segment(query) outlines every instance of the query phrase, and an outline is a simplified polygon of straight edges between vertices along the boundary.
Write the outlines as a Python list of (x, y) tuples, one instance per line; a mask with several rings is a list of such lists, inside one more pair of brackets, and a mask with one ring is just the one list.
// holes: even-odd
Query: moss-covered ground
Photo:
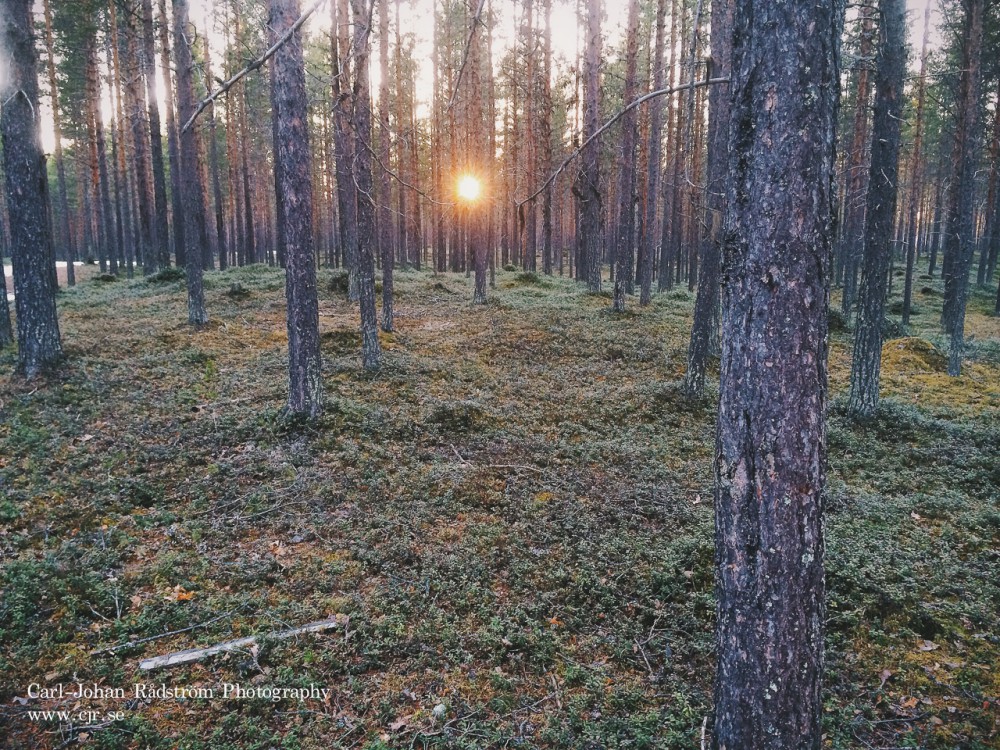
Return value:
[[(679, 391), (694, 295), (679, 289), (616, 317), (604, 296), (587, 295), (567, 279), (501, 272), (487, 306), (471, 306), (471, 281), (460, 275), (399, 272), (396, 333), (382, 335), (387, 364), (377, 375), (361, 372), (356, 311), (320, 277), (326, 413), (314, 423), (282, 418), (286, 381), (283, 276), (279, 270), (251, 266), (205, 277), (211, 324), (200, 332), (187, 327), (183, 280), (86, 282), (60, 294), (61, 323), (68, 359), (59, 373), (28, 383), (14, 376), (14, 352), (0, 352), (0, 740), (7, 748), (549, 748), (698, 748), (711, 703), (714, 623), (712, 474), (715, 393), (692, 403)], [(913, 327), (885, 345), (882, 414), (857, 424), (842, 409), (849, 371), (850, 331), (832, 333), (827, 512), (828, 645), (825, 748), (1000, 748), (1000, 324), (984, 291), (970, 301), (968, 363), (960, 379), (944, 374), (939, 281), (918, 279)], [(182, 687), (318, 685), (331, 690), (327, 700), (28, 698), (30, 684), (71, 686), (78, 682), (131, 689), (135, 682)], [(338, 628), (151, 673), (138, 670), (139, 659), (299, 625), (337, 615)], [(31, 717), (39, 709), (100, 712), (91, 720)]]

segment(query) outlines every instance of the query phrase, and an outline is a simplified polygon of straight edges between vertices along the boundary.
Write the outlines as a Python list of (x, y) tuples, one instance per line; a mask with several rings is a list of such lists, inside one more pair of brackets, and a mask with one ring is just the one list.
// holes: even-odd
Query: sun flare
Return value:
[(465, 175), (460, 178), (458, 184), (458, 195), (463, 201), (472, 202), (478, 200), (481, 195), (482, 189), (481, 183), (476, 177), (469, 175)]

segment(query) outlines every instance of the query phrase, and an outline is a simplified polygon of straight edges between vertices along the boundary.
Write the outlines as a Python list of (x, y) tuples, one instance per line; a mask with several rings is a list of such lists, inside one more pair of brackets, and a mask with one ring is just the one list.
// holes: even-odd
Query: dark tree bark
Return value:
[(905, 0), (880, 0), (881, 34), (875, 83), (876, 93), (872, 133), (872, 150), (866, 212), (865, 242), (852, 365), (849, 411), (859, 416), (872, 417), (878, 408), (883, 324), (897, 200), (897, 187), (903, 96), (903, 83), (906, 67), (905, 28)]
[[(636, 147), (638, 124), (636, 109), (630, 109), (622, 118), (619, 175), (619, 210), (615, 252), (615, 280), (612, 307), (615, 312), (625, 311), (625, 296), (632, 278), (634, 252)], [(626, 49), (626, 67), (624, 93), (624, 101), (627, 105), (636, 98), (637, 84), (638, 28), (638, 0), (630, 0), (629, 4)]]
[[(685, 380), (685, 389), (690, 396), (700, 396), (704, 391), (706, 367), (714, 338), (717, 334), (719, 303), (719, 268), (725, 206), (726, 177), (728, 172), (727, 147), (730, 119), (729, 85), (721, 84), (712, 87), (709, 93), (708, 160), (706, 222), (707, 234), (702, 246), (702, 260), (699, 270), (698, 285)], [(713, 0), (711, 12), (711, 78), (729, 76), (731, 69), (731, 46), (733, 23), (733, 0)]]
[(358, 197), (353, 175), (354, 147), (351, 137), (352, 109), (351, 66), (352, 62), (348, 0), (331, 0), (331, 10), (332, 26), (331, 31), (334, 110), (334, 142), (340, 240), (344, 263), (349, 273), (348, 298), (355, 302), (358, 298), (357, 262), (356, 255), (358, 240)]
[[(664, 108), (662, 97), (658, 97), (650, 103), (650, 119), (649, 146), (646, 181), (646, 208), (644, 222), (644, 230), (639, 239), (640, 243), (637, 274), (640, 290), (640, 306), (648, 305), (651, 301), (652, 285), (657, 232), (657, 205), (660, 189), (663, 117)], [(663, 89), (665, 72), (663, 64), (666, 15), (666, 0), (657, 0), (655, 23), (655, 36), (653, 52), (653, 90)]]
[[(308, 128), (308, 113), (301, 31), (297, 31), (275, 54), (272, 81), (272, 101), (274, 105), (275, 137), (274, 149), (276, 164), (280, 164), (281, 182), (276, 198), (284, 205), (283, 242), (285, 250), (287, 318), (289, 353), (289, 413), (317, 416), (322, 410), (322, 372), (319, 342), (319, 322), (316, 271), (312, 226), (312, 188)], [(278, 38), (296, 21), (300, 13), (299, 0), (271, 0), (269, 25)]]
[[(180, 134), (179, 153), (183, 202), (185, 237), (185, 267), (188, 302), (188, 323), (192, 325), (202, 325), (209, 322), (204, 302), (202, 253), (207, 245), (207, 235), (204, 224), (204, 209), (200, 181), (198, 175), (197, 141), (198, 135), (197, 128), (193, 126)], [(176, 69), (177, 100), (179, 117), (182, 122), (187, 122), (194, 112), (195, 104), (193, 89), (193, 60), (188, 40), (188, 0), (173, 0), (174, 30), (174, 53)]]
[(30, 0), (0, 0), (0, 48), (5, 49), (6, 70), (0, 85), (0, 134), (2, 138), (6, 201), (9, 223), (18, 344), (18, 369), (26, 378), (32, 378), (63, 358), (55, 301), (54, 264), (51, 231), (47, 209), (48, 197), (45, 157), (41, 148), (36, 50), (33, 37)]
[(857, 274), (864, 247), (864, 229), (868, 171), (864, 166), (869, 144), (870, 73), (868, 59), (871, 55), (874, 29), (874, 11), (871, 6), (862, 4), (860, 8), (861, 38), (857, 90), (855, 102), (853, 134), (847, 169), (848, 191), (845, 197), (845, 215), (841, 239), (844, 270), (841, 309), (845, 316), (849, 316), (853, 309), (856, 294)]
[[(379, 149), (381, 165), (380, 170), (379, 197), (379, 243), (382, 268), (382, 304), (381, 329), (386, 332), (393, 332), (393, 277), (394, 257), (392, 237), (390, 208), (391, 202), (390, 179), (388, 171), (390, 155), (389, 84), (388, 45), (389, 41), (388, 22), (388, 0), (379, 0), (379, 61), (381, 78), (379, 97)], [(398, 4), (397, 6), (397, 55), (399, 43)], [(402, 98), (397, 90), (397, 100)], [(400, 187), (400, 196), (405, 192)]]
[(974, 213), (976, 156), (978, 147), (978, 104), (983, 28), (984, 0), (962, 0), (963, 15), (962, 58), (952, 158), (952, 177), (947, 200), (947, 225), (944, 250), (945, 262), (943, 271), (945, 287), (942, 321), (946, 333), (950, 335), (948, 375), (960, 376), (964, 344), (964, 328), (970, 271), (975, 244), (974, 239), (975, 226)]
[(910, 187), (908, 220), (909, 229), (906, 247), (906, 263), (904, 281), (902, 319), (903, 326), (909, 325), (912, 302), (912, 291), (914, 267), (917, 254), (918, 235), (917, 218), (922, 191), (922, 177), (923, 151), (922, 146), (924, 111), (926, 92), (926, 67), (928, 56), (928, 46), (930, 27), (931, 0), (928, 0), (924, 16), (924, 31), (922, 44), (914, 140), (910, 171), (911, 189)]
[[(541, 0), (545, 21), (543, 43), (543, 64), (540, 95), (542, 102), (539, 125), (541, 146), (540, 150), (541, 168), (544, 175), (550, 174), (553, 166), (552, 123), (553, 105), (551, 87), (552, 63), (552, 47), (551, 30), (552, 0)], [(552, 219), (553, 187), (549, 186), (544, 192), (542, 198), (542, 242), (543, 272), (547, 275), (553, 275), (553, 232)], [(495, 102), (495, 97), (491, 97), (491, 102)]]
[[(219, 270), (226, 270), (228, 263), (228, 252), (229, 244), (226, 231), (224, 209), (225, 205), (221, 185), (221, 170), (218, 151), (218, 144), (216, 110), (214, 102), (209, 107), (209, 153), (215, 217), (216, 231), (218, 242)], [(210, 44), (206, 41), (204, 45), (206, 89), (211, 90), (213, 81)], [(168, 128), (170, 123), (172, 118), (168, 118)], [(213, 3), (213, 16), (215, 11)], [(177, 229), (175, 225), (175, 234)]]
[(98, 67), (96, 32), (94, 37), (88, 40), (87, 61), (87, 73), (88, 101), (91, 112), (98, 179), (97, 190), (100, 208), (99, 214), (103, 239), (99, 259), (102, 272), (106, 271), (107, 259), (115, 259), (118, 253), (117, 238), (114, 222), (114, 210), (112, 205), (104, 128), (100, 113), (101, 88)]
[(992, 278), (1000, 249), (1000, 231), (997, 226), (1000, 221), (1000, 93), (998, 93), (998, 102), (995, 108), (990, 147), (990, 176), (985, 209), (986, 215), (983, 232), (980, 241), (980, 257), (977, 275), (977, 285), (985, 288)]
[(183, 200), (181, 193), (181, 185), (177, 126), (175, 122), (170, 63), (169, 27), (166, 9), (166, 0), (158, 0), (158, 7), (160, 27), (160, 64), (165, 83), (164, 105), (168, 147), (168, 160), (170, 171), (171, 193), (171, 212), (174, 254), (178, 266), (186, 266)]
[[(573, 190), (578, 200), (580, 213), (581, 275), (586, 279), (589, 291), (600, 292), (601, 286), (603, 244), (601, 240), (602, 234), (599, 147), (596, 139), (581, 152), (581, 165)], [(600, 126), (599, 118), (600, 102), (601, 0), (587, 0), (587, 23), (584, 60), (584, 109), (582, 138), (585, 142)]]
[(156, 87), (156, 63), (152, 5), (151, 0), (142, 0), (142, 58), (145, 81), (148, 113), (154, 200), (153, 238), (156, 255), (156, 262), (161, 269), (170, 266), (169, 231), (167, 217), (167, 204), (162, 141), (159, 110)]
[(774, 3), (767, 0), (736, 0), (734, 18), (726, 233), (723, 248), (721, 384), (716, 453), (717, 670), (713, 748), (732, 750), (818, 750), (821, 742), (824, 595), (822, 509), (825, 455), (825, 406), (827, 395), (827, 319), (832, 221), (835, 128), (839, 89), (838, 50), (843, 9), (838, 3)]
[(376, 234), (376, 207), (373, 200), (373, 183), (370, 148), (372, 128), (369, 67), (370, 39), (374, 0), (351, 0), (354, 29), (354, 50), (356, 69), (353, 91), (354, 107), (353, 130), (355, 134), (354, 153), (354, 178), (357, 194), (357, 221), (356, 254), (358, 274), (358, 289), (361, 323), (363, 369), (370, 370), (381, 368), (382, 354), (378, 336), (378, 324), (375, 298), (374, 267), (374, 253)]

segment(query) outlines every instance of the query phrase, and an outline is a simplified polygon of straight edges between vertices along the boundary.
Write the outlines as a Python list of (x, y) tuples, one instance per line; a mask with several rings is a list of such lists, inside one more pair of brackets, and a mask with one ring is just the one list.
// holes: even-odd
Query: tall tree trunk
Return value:
[[(644, 224), (645, 231), (640, 235), (640, 243), (638, 265), (638, 279), (640, 290), (639, 306), (647, 306), (651, 301), (652, 285), (657, 233), (657, 204), (660, 191), (660, 182), (662, 155), (662, 137), (664, 105), (662, 99), (658, 97), (650, 105), (650, 122), (646, 185), (646, 206)], [(665, 75), (664, 64), (664, 40), (666, 20), (666, 0), (657, 0), (652, 68), (652, 90), (659, 90), (663, 88)]]
[(156, 262), (161, 269), (170, 266), (169, 232), (167, 218), (166, 191), (159, 109), (156, 85), (156, 63), (152, 5), (151, 0), (142, 0), (142, 57), (146, 91), (151, 149), (155, 212), (153, 225), (154, 229), (154, 246), (156, 250)]
[(136, 185), (138, 217), (138, 252), (145, 276), (154, 273), (157, 267), (157, 257), (154, 249), (159, 245), (155, 239), (154, 212), (150, 175), (150, 144), (142, 90), (142, 69), (136, 40), (137, 34), (135, 13), (125, 13), (126, 100), (132, 135), (134, 170)]
[(6, 71), (0, 82), (0, 136), (2, 140), (6, 199), (10, 234), (18, 344), (18, 369), (27, 378), (32, 378), (61, 359), (63, 354), (56, 310), (54, 274), (54, 259), (48, 211), (47, 179), (44, 154), (41, 147), (36, 53), (32, 27), (30, 0), (0, 0), (0, 46), (6, 53)]
[(181, 194), (181, 182), (177, 127), (174, 114), (174, 105), (170, 72), (170, 58), (169, 27), (166, 10), (166, 0), (158, 0), (158, 6), (160, 29), (160, 65), (165, 84), (164, 97), (165, 123), (167, 134), (171, 189), (171, 212), (174, 254), (178, 266), (186, 266), (183, 200)]
[(358, 271), (356, 253), (358, 242), (358, 196), (353, 174), (354, 154), (354, 145), (351, 138), (354, 100), (351, 85), (351, 64), (353, 58), (350, 35), (350, 21), (348, 15), (348, 0), (331, 0), (331, 31), (334, 110), (334, 136), (340, 239), (345, 265), (349, 273), (348, 298), (353, 301), (358, 300)]
[(876, 75), (876, 94), (872, 134), (872, 151), (867, 199), (864, 253), (852, 365), (849, 410), (858, 416), (871, 417), (878, 408), (883, 323), (897, 199), (897, 184), (902, 114), (903, 83), (906, 67), (905, 33), (906, 29), (905, 0), (880, 0), (881, 36)]
[(974, 249), (974, 222), (975, 172), (978, 143), (978, 106), (983, 26), (984, 0), (962, 0), (963, 15), (962, 59), (958, 100), (956, 110), (955, 139), (952, 157), (953, 171), (947, 206), (947, 233), (945, 237), (945, 292), (942, 318), (945, 330), (950, 336), (948, 372), (952, 376), (960, 376), (964, 344), (964, 330), (970, 271)]
[(53, 114), (54, 153), (56, 162), (58, 188), (60, 240), (63, 250), (62, 255), (67, 263), (67, 286), (75, 286), (75, 269), (74, 262), (76, 258), (75, 246), (71, 228), (62, 140), (61, 114), (55, 64), (50, 0), (45, 0), (43, 5), (45, 22), (48, 78)]
[[(634, 255), (636, 146), (638, 125), (636, 109), (630, 109), (622, 118), (619, 175), (619, 206), (615, 253), (615, 277), (612, 307), (615, 312), (623, 312), (625, 308), (625, 297), (632, 274), (632, 264)], [(623, 98), (626, 106), (636, 98), (637, 88), (637, 64), (639, 31), (638, 0), (629, 0), (626, 47), (626, 65), (624, 94)]]
[[(541, 172), (545, 175), (550, 174), (553, 167), (552, 124), (552, 114), (553, 106), (551, 88), (552, 64), (552, 36), (551, 32), (552, 0), (541, 0), (545, 19), (543, 43), (543, 68), (541, 76), (541, 113), (539, 125), (541, 145)], [(542, 243), (543, 271), (547, 276), (553, 273), (553, 235), (552, 218), (553, 187), (551, 184), (542, 194)]]
[(904, 281), (902, 320), (903, 326), (908, 326), (911, 312), (913, 275), (917, 251), (918, 230), (917, 223), (919, 204), (922, 192), (922, 173), (921, 169), (923, 161), (922, 144), (924, 111), (926, 91), (926, 69), (930, 28), (930, 16), (932, 0), (928, 0), (924, 16), (924, 31), (922, 45), (913, 149), (911, 157), (910, 176), (911, 187), (909, 197), (908, 218), (909, 228), (906, 246), (906, 263)]
[(115, 160), (115, 176), (117, 200), (116, 219), (120, 224), (119, 231), (119, 244), (128, 279), (133, 278), (136, 246), (135, 199), (131, 174), (127, 169), (127, 164), (133, 151), (130, 147), (129, 131), (125, 123), (124, 87), (122, 83), (121, 42), (118, 31), (116, 4), (112, 1), (109, 5), (109, 23), (111, 34), (111, 44), (115, 114), (118, 149)]
[(870, 141), (869, 126), (870, 87), (870, 73), (868, 60), (871, 56), (874, 30), (874, 9), (868, 5), (862, 5), (860, 9), (861, 37), (857, 90), (855, 104), (852, 144), (848, 159), (848, 193), (845, 197), (845, 219), (840, 241), (843, 243), (844, 273), (841, 309), (845, 316), (849, 316), (853, 309), (856, 293), (857, 273), (863, 250), (868, 170), (864, 167)]
[(985, 288), (992, 278), (1000, 248), (1000, 231), (997, 226), (1000, 221), (1000, 95), (998, 95), (998, 102), (995, 108), (990, 149), (990, 176), (986, 203), (984, 208), (986, 215), (983, 231), (980, 242), (980, 257), (977, 275), (977, 285)]
[[(573, 190), (579, 202), (582, 276), (586, 278), (589, 291), (596, 293), (601, 290), (602, 264), (602, 200), (600, 188), (600, 174), (599, 145), (596, 139), (582, 150), (580, 167)], [(587, 20), (583, 73), (584, 102), (583, 129), (581, 138), (584, 142), (598, 130), (600, 110), (601, 18), (601, 0), (586, 0)]]
[[(215, 102), (209, 107), (209, 133), (210, 143), (209, 148), (216, 230), (218, 245), (219, 269), (226, 270), (228, 263), (228, 254), (229, 244), (227, 240), (224, 211), (225, 205), (222, 193)], [(204, 44), (205, 66), (205, 75), (206, 89), (211, 90), (213, 84), (211, 52), (207, 37)], [(215, 6), (213, 1), (211, 15), (215, 18)], [(168, 118), (168, 129), (170, 126), (170, 118)], [(175, 235), (177, 230), (175, 225)]]
[(114, 225), (114, 214), (111, 198), (104, 127), (100, 112), (101, 88), (98, 67), (96, 28), (95, 36), (88, 40), (87, 61), (87, 74), (88, 102), (94, 137), (94, 150), (98, 175), (98, 180), (96, 186), (100, 209), (98, 213), (103, 240), (99, 257), (102, 272), (106, 271), (106, 259), (116, 257), (117, 253), (116, 233)]
[(371, 26), (374, 0), (351, 0), (354, 29), (354, 41), (353, 48), (356, 65), (354, 85), (354, 107), (353, 130), (355, 134), (354, 179), (357, 191), (357, 246), (358, 288), (361, 322), (363, 367), (367, 370), (379, 369), (382, 363), (382, 354), (378, 336), (378, 325), (375, 298), (374, 267), (374, 249), (376, 234), (376, 207), (373, 200), (372, 158), (368, 146), (371, 142), (372, 122), (369, 64)]
[[(208, 322), (203, 293), (203, 266), (201, 254), (207, 245), (204, 223), (204, 210), (198, 170), (197, 141), (198, 135), (196, 125), (192, 126), (180, 134), (179, 149), (185, 232), (185, 266), (188, 303), (188, 324), (199, 326)], [(188, 0), (173, 0), (174, 30), (174, 51), (179, 119), (186, 123), (195, 111), (193, 87), (193, 60), (188, 39), (189, 29)]]
[[(730, 119), (729, 85), (714, 85), (709, 94), (708, 170), (706, 189), (707, 196), (706, 217), (707, 234), (702, 245), (703, 256), (699, 271), (698, 285), (685, 380), (686, 391), (692, 396), (701, 396), (704, 391), (706, 369), (713, 339), (717, 334), (719, 302), (719, 269), (721, 245), (723, 238), (723, 219), (726, 208), (727, 148)], [(713, 0), (711, 11), (711, 63), (710, 78), (731, 76), (732, 51), (731, 47), (734, 5), (732, 0)]]
[(824, 596), (822, 508), (825, 456), (825, 407), (827, 395), (827, 334), (835, 136), (839, 87), (838, 52), (843, 6), (838, 3), (773, 3), (766, 0), (735, 0), (726, 234), (723, 248), (722, 351), (716, 462), (717, 669), (713, 745), (715, 749), (819, 750), (821, 743)]
[[(308, 113), (301, 31), (297, 31), (275, 54), (272, 82), (273, 117), (276, 123), (274, 149), (276, 165), (280, 163), (281, 182), (275, 199), (285, 206), (284, 237), (281, 241), (285, 248), (288, 346), (289, 350), (289, 412), (317, 416), (322, 410), (322, 372), (319, 339), (319, 322), (315, 258), (312, 227), (312, 190), (308, 128)], [(282, 35), (297, 19), (300, 13), (298, 0), (270, 0), (270, 26), (276, 36)]]
[[(662, 186), (663, 215), (661, 225), (659, 268), (657, 288), (660, 292), (670, 289), (673, 285), (672, 260), (672, 228), (675, 222), (674, 211), (675, 166), (677, 159), (678, 140), (674, 125), (678, 115), (678, 109), (673, 96), (668, 101), (668, 110), (666, 123), (668, 138), (668, 149), (664, 177), (661, 182)], [(673, 88), (676, 82), (675, 71), (676, 54), (678, 39), (678, 0), (671, 0), (671, 26), (669, 47), (670, 51), (668, 66), (668, 87)]]
[[(388, 62), (389, 28), (388, 0), (378, 0), (379, 24), (379, 59), (380, 71), (379, 112), (379, 146), (380, 160), (379, 205), (378, 223), (379, 227), (379, 244), (382, 267), (382, 306), (381, 329), (386, 332), (393, 331), (393, 277), (394, 255), (391, 228), (391, 216), (390, 211), (391, 199), (389, 167), (391, 130), (389, 119), (389, 66)], [(399, 43), (399, 23), (397, 2), (397, 55)], [(400, 80), (397, 75), (397, 101), (401, 99), (399, 91)], [(404, 189), (400, 186), (400, 194), (404, 194)]]

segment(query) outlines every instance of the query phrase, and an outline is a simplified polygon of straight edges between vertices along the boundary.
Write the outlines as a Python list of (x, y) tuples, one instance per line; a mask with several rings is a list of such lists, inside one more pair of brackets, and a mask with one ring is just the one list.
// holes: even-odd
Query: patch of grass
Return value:
[[(318, 685), (334, 690), (330, 703), (187, 701), (145, 703), (87, 740), (93, 747), (468, 748), (697, 748), (703, 719), (711, 712), (714, 620), (712, 474), (717, 388), (693, 401), (681, 387), (694, 296), (679, 288), (622, 317), (608, 313), (610, 293), (595, 297), (567, 278), (503, 273), (486, 306), (472, 306), (472, 280), (458, 274), (400, 271), (397, 331), (383, 338), (387, 365), (377, 374), (361, 373), (357, 310), (339, 286), (320, 300), (325, 413), (316, 420), (284, 420), (287, 343), (283, 271), (255, 265), (210, 274), (212, 327), (193, 332), (180, 286), (123, 279), (114, 284), (80, 284), (59, 298), (69, 357), (60, 373), (34, 384), (0, 378), (0, 590), (0, 666), (5, 704), (40, 676), (119, 686), (150, 679), (136, 668), (140, 658), (276, 630), (338, 614), (351, 618), (343, 630), (216, 657), (165, 678), (181, 684)], [(828, 604), (826, 742), (831, 748), (923, 746), (935, 750), (994, 745), (1000, 647), (997, 630), (1000, 461), (1000, 333), (980, 300), (970, 309), (968, 359), (963, 378), (949, 378), (942, 370), (947, 344), (937, 329), (937, 299), (922, 300), (910, 336), (885, 342), (882, 409), (874, 419), (856, 423), (844, 409), (851, 336), (831, 335), (827, 538)], [(3, 718), (11, 746), (47, 748), (69, 739), (55, 723), (40, 729), (13, 713)], [(148, 638), (114, 653), (90, 652)], [(432, 715), (437, 704), (447, 706), (444, 724)], [(226, 294), (235, 284), (250, 296)]]

